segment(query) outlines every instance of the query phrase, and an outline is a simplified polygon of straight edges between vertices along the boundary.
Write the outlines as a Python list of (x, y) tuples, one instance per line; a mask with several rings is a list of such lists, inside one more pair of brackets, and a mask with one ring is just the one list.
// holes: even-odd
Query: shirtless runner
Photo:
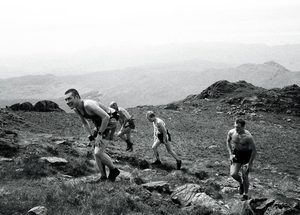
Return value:
[[(94, 155), (95, 159), (100, 171), (101, 175), (101, 180), (107, 179), (106, 173), (105, 166), (109, 166), (110, 172), (108, 178), (111, 181), (115, 181), (116, 177), (121, 173), (114, 165), (110, 157), (105, 151), (106, 143), (102, 136), (106, 129), (109, 122), (109, 116), (107, 112), (106, 107), (100, 103), (93, 100), (85, 99), (81, 99), (80, 95), (76, 89), (70, 89), (65, 92), (65, 98), (66, 104), (78, 114), (86, 130), (89, 134), (89, 141), (93, 142), (94, 148)], [(87, 119), (90, 119), (95, 125), (97, 132), (94, 132), (91, 128)]]
[[(231, 164), (230, 167), (230, 174), (235, 180), (239, 182), (240, 185), (239, 190), (240, 195), (242, 195), (242, 200), (246, 200), (250, 198), (248, 197), (249, 183), (249, 173), (252, 167), (254, 159), (256, 155), (256, 149), (253, 137), (249, 131), (245, 130), (245, 121), (242, 119), (237, 119), (234, 125), (234, 129), (229, 130), (227, 137), (227, 147), (229, 154)], [(241, 169), (242, 178), (239, 173)]]
[(153, 123), (154, 131), (154, 142), (152, 146), (153, 151), (156, 158), (156, 161), (151, 164), (157, 165), (162, 163), (161, 162), (159, 156), (158, 150), (157, 150), (160, 144), (164, 144), (165, 145), (168, 152), (171, 155), (176, 159), (177, 166), (177, 170), (180, 170), (181, 168), (182, 161), (180, 160), (178, 156), (173, 150), (169, 141), (170, 139), (170, 135), (163, 120), (157, 117), (156, 116), (153, 111), (148, 111), (146, 115), (146, 116), (149, 121)]

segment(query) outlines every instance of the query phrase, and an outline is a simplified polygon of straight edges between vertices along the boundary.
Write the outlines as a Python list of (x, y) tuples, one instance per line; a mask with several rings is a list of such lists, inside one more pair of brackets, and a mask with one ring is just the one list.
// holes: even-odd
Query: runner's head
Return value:
[(234, 126), (236, 130), (237, 133), (243, 132), (245, 127), (245, 121), (242, 119), (239, 118), (235, 120), (235, 122)]
[(65, 93), (65, 100), (67, 105), (72, 109), (74, 109), (76, 105), (78, 105), (80, 101), (80, 97), (81, 98), (77, 90), (72, 88), (73, 89), (68, 89)]
[(152, 111), (148, 111), (146, 114), (146, 118), (151, 122), (153, 122), (155, 119), (155, 113)]
[(110, 107), (116, 110), (117, 111), (118, 110), (118, 106), (116, 102), (114, 101), (112, 101), (109, 106)]

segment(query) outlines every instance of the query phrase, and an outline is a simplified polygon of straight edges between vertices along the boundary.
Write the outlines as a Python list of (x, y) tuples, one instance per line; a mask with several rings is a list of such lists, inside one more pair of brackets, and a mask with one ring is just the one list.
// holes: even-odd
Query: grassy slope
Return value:
[[(180, 111), (163, 110), (162, 108), (145, 106), (128, 110), (135, 116), (137, 130), (133, 133), (134, 147), (134, 153), (124, 153), (125, 143), (118, 141), (107, 149), (113, 157), (119, 160), (118, 164), (120, 168), (127, 169), (149, 180), (168, 180), (172, 186), (184, 184), (190, 182), (203, 183), (199, 180), (188, 176), (184, 171), (174, 179), (172, 168), (175, 168), (175, 162), (161, 145), (160, 154), (165, 165), (165, 169), (157, 169), (153, 174), (141, 172), (133, 166), (128, 167), (128, 158), (144, 159), (151, 161), (153, 157), (151, 147), (153, 139), (152, 126), (144, 117), (147, 110), (154, 110), (158, 116), (164, 119), (172, 135), (174, 149), (183, 158), (183, 169), (188, 170), (204, 164), (210, 168), (209, 177), (214, 178), (216, 174), (224, 176), (228, 175), (228, 157), (225, 142), (228, 130), (232, 128), (234, 118), (224, 113), (217, 114), (223, 104), (216, 101), (202, 101), (201, 105), (197, 108), (186, 107)], [(0, 171), (0, 179), (1, 183), (0, 196), (4, 201), (0, 201), (0, 214), (23, 214), (31, 208), (37, 205), (45, 205), (51, 214), (155, 214), (159, 212), (166, 214), (185, 214), (178, 207), (171, 202), (169, 196), (162, 195), (157, 193), (151, 195), (139, 186), (125, 182), (89, 184), (83, 184), (73, 187), (62, 184), (58, 176), (53, 178), (45, 177), (35, 179), (24, 177), (13, 178), (20, 165), (16, 161), (12, 163), (2, 164), (2, 168), (6, 165), (5, 171)], [(263, 112), (261, 117), (254, 120), (247, 120), (247, 128), (252, 134), (256, 141), (258, 153), (252, 176), (266, 183), (279, 183), (283, 180), (286, 173), (299, 177), (299, 152), (300, 122), (299, 118), (293, 117), (291, 122), (286, 121), (287, 116)], [(48, 144), (49, 140), (39, 134), (48, 133), (55, 137), (72, 137), (79, 143), (86, 143), (86, 135), (81, 126), (79, 118), (73, 114), (55, 113), (23, 113), (18, 113), (26, 123), (19, 128), (21, 142), (34, 140), (36, 144)], [(30, 156), (30, 151), (18, 156)], [(214, 149), (207, 148), (212, 145), (216, 145)], [(213, 195), (214, 191), (207, 191)]]

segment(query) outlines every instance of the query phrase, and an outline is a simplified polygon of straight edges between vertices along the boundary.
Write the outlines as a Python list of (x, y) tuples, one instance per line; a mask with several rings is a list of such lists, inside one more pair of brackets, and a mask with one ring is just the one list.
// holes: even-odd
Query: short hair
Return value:
[(146, 113), (146, 117), (148, 118), (151, 117), (149, 118), (155, 117), (155, 113), (153, 111), (149, 111)]
[(234, 121), (236, 122), (234, 123), (239, 124), (243, 127), (244, 127), (246, 123), (245, 120), (244, 120), (240, 118), (239, 118)]
[(112, 101), (109, 106), (110, 107), (112, 108), (113, 107), (117, 106), (117, 103), (114, 101)]
[(81, 98), (77, 90), (73, 88), (69, 89), (65, 92), (65, 95), (69, 93), (70, 93), (75, 97)]

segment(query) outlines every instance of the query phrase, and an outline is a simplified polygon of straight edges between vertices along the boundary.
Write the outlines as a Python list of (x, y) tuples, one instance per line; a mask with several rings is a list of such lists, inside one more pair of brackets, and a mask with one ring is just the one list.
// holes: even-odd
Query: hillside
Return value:
[[(250, 193), (252, 200), (241, 202), (237, 192), (238, 186), (229, 176), (229, 162), (225, 142), (227, 133), (233, 126), (234, 119), (241, 114), (225, 112), (234, 107), (226, 101), (227, 93), (215, 98), (211, 97), (206, 99), (191, 97), (177, 103), (178, 110), (165, 109), (166, 105), (156, 106), (140, 106), (128, 109), (135, 117), (136, 130), (133, 134), (134, 153), (125, 152), (125, 143), (117, 139), (108, 143), (108, 151), (117, 166), (122, 170), (122, 174), (115, 183), (98, 181), (99, 176), (93, 162), (92, 149), (86, 146), (87, 136), (82, 127), (79, 118), (73, 114), (63, 113), (13, 112), (0, 109), (1, 134), (0, 139), (0, 184), (0, 214), (23, 214), (35, 206), (44, 206), (50, 214), (183, 214), (241, 214), (250, 207), (258, 214), (299, 214), (300, 205), (299, 192), (300, 169), (299, 155), (300, 119), (296, 116), (257, 110), (254, 115), (247, 112), (241, 116), (246, 119), (246, 127), (254, 137), (258, 152), (253, 171), (250, 175)], [(175, 170), (175, 162), (161, 145), (160, 152), (163, 164), (157, 167), (148, 164), (154, 159), (151, 148), (153, 127), (145, 118), (146, 110), (154, 110), (166, 123), (173, 137), (172, 145), (183, 161), (182, 171)], [(228, 97), (237, 97), (243, 88), (255, 88), (255, 86), (241, 81)], [(46, 162), (43, 157), (54, 157), (66, 159), (55, 164)], [(2, 149), (6, 144), (6, 152)]]
[(63, 94), (66, 89), (75, 87), (83, 94), (87, 97), (91, 97), (101, 100), (104, 104), (108, 104), (112, 99), (118, 101), (122, 106), (129, 107), (150, 104), (154, 105), (163, 104), (178, 100), (188, 95), (197, 93), (216, 81), (224, 79), (231, 81), (245, 80), (258, 86), (266, 88), (281, 87), (293, 84), (300, 84), (300, 72), (292, 72), (280, 65), (274, 62), (267, 62), (263, 64), (246, 64), (233, 68), (229, 68), (222, 64), (215, 63), (204, 61), (194, 60), (170, 64), (152, 65), (142, 67), (130, 68), (124, 70), (104, 71), (86, 75), (72, 76), (64, 76), (60, 77), (52, 75), (36, 76), (29, 76), (0, 80), (0, 106), (10, 105), (24, 99), (32, 103), (38, 100), (45, 99), (52, 100), (57, 103), (64, 109), (66, 109), (63, 99)]

